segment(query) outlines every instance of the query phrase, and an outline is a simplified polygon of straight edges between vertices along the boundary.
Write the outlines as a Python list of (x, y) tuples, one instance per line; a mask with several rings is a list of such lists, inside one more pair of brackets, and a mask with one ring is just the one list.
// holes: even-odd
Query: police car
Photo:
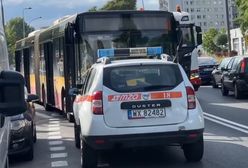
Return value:
[(155, 59), (163, 52), (161, 47), (150, 47), (146, 48), (114, 49), (102, 49), (98, 51), (99, 60), (86, 73), (86, 79), (81, 89), (74, 88), (69, 91), (76, 96), (74, 103), (75, 127), (75, 136), (76, 146), (81, 148), (81, 161), (83, 168), (92, 168), (97, 166), (97, 153), (101, 150), (111, 149), (116, 147), (121, 148), (129, 148), (142, 146), (165, 145), (178, 145), (182, 147), (185, 156), (188, 161), (200, 161), (203, 155), (204, 148), (203, 139), (204, 122), (202, 109), (195, 95), (194, 89), (182, 67), (178, 64), (167, 61), (163, 59)]

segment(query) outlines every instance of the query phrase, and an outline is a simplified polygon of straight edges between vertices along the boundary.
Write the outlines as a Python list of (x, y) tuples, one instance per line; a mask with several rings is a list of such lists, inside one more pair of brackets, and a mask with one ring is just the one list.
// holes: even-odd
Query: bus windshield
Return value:
[(145, 47), (162, 46), (165, 54), (174, 55), (175, 48), (177, 43), (177, 37), (173, 27), (174, 26), (172, 16), (163, 14), (163, 15), (156, 13), (138, 13), (132, 14), (128, 14), (118, 15), (119, 14), (112, 15), (114, 14), (104, 15), (104, 14), (84, 16), (82, 21), (80, 22), (84, 24), (80, 27), (81, 33), (80, 52), (84, 57), (87, 56), (96, 58), (97, 52), (98, 49), (111, 48), (124, 48)]

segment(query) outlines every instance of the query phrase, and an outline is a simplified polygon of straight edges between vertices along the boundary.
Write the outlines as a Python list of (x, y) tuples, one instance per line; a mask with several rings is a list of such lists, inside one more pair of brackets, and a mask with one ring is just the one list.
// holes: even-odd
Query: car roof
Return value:
[(124, 66), (127, 65), (147, 64), (151, 65), (162, 64), (168, 64), (175, 65), (177, 64), (169, 61), (168, 61), (157, 59), (124, 59), (122, 60), (115, 60), (111, 61), (112, 62), (108, 64), (98, 63), (94, 64), (97, 65), (101, 65), (105, 67)]

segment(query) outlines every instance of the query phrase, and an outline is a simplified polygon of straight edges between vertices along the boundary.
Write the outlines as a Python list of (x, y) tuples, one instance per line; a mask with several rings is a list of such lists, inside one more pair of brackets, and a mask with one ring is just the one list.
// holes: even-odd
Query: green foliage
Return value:
[(227, 49), (227, 47), (228, 39), (227, 34), (223, 33), (218, 33), (220, 34), (217, 34), (214, 40), (214, 43), (219, 47), (223, 49)]
[(217, 29), (213, 28), (210, 29), (206, 32), (204, 33), (203, 38), (203, 47), (206, 52), (210, 54), (212, 54), (216, 51), (220, 49), (219, 48), (214, 42), (215, 37), (219, 34), (218, 33)]
[(236, 4), (238, 8), (238, 16), (237, 21), (240, 25), (242, 31), (244, 34), (247, 29), (248, 31), (248, 9), (247, 11), (248, 7), (248, 1), (246, 0), (236, 0)]
[(112, 1), (108, 1), (103, 7), (99, 9), (98, 10), (96, 6), (95, 6), (88, 10), (91, 12), (93, 12), (101, 10), (136, 10), (136, 0), (110, 0)]
[(94, 12), (98, 11), (97, 6), (95, 6), (93, 7), (88, 10), (90, 12)]
[[(9, 56), (10, 64), (12, 64), (14, 63), (14, 59), (15, 45), (16, 41), (17, 41), (23, 38), (23, 19), (19, 17), (17, 17), (10, 20), (7, 23), (5, 27), (5, 29), (7, 41), (9, 53)], [(25, 32), (26, 36), (31, 32), (35, 30), (32, 26), (31, 28), (26, 22), (24, 23), (25, 27)]]

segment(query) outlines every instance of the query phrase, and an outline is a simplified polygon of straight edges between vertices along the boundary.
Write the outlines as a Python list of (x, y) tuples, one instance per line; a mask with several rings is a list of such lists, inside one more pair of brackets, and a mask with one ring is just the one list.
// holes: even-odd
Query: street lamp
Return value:
[(144, 0), (142, 0), (143, 11), (144, 9), (145, 11)]
[(24, 13), (25, 15), (25, 10), (29, 10), (33, 8), (30, 7), (26, 7), (28, 8), (23, 8), (23, 14), (22, 12), (23, 16), (23, 38), (25, 38), (25, 17)]
[(3, 1), (1, 0), (1, 8), (2, 14), (1, 12), (2, 16), (2, 20), (3, 26), (5, 25), (5, 21), (4, 12)]
[(31, 23), (32, 22), (36, 20), (43, 18), (41, 16), (39, 17), (34, 18), (29, 21), (29, 26)]

